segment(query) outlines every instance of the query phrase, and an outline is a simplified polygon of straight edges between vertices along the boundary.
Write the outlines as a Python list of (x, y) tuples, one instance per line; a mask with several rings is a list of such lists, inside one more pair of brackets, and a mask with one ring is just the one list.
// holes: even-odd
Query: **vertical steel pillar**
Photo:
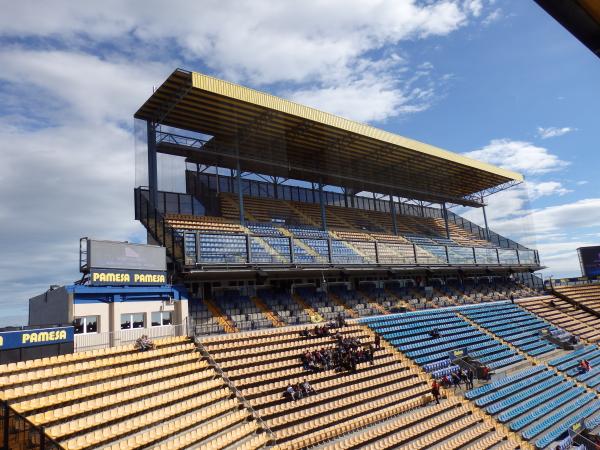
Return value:
[(219, 167), (217, 166), (215, 166), (216, 170), (216, 190), (217, 196), (220, 192), (220, 184)]
[(322, 226), (323, 231), (327, 231), (326, 211), (323, 196), (323, 186), (322, 182), (319, 182), (318, 187), (319, 201), (321, 214)]
[(488, 241), (490, 240), (490, 238), (488, 224), (485, 206), (486, 205), (482, 206), (483, 215), (485, 228), (485, 236)]
[(397, 221), (395, 208), (395, 204), (392, 195), (390, 195), (390, 210), (392, 221), (393, 233), (394, 235), (398, 235), (397, 225)]
[(442, 209), (445, 226), (446, 238), (449, 239), (450, 239), (450, 235), (448, 219), (448, 214), (445, 201), (442, 204)]
[(240, 224), (245, 227), (245, 213), (244, 208), (243, 193), (241, 177), (241, 171), (239, 159), (237, 161), (237, 172), (236, 174), (238, 190), (239, 207), (240, 217)]
[(149, 201), (154, 208), (157, 208), (158, 193), (157, 168), (156, 136), (156, 124), (150, 121), (147, 121), (147, 125), (148, 165), (148, 179)]

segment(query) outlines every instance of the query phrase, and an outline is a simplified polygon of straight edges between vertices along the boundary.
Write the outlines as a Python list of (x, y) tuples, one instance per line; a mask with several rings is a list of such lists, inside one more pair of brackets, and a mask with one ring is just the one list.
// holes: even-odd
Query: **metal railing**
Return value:
[(147, 335), (150, 339), (158, 339), (168, 337), (188, 335), (188, 323), (183, 324), (159, 326), (126, 330), (120, 330), (113, 332), (95, 333), (75, 334), (75, 352), (85, 351), (110, 347), (114, 346), (132, 344), (143, 335)]
[(0, 401), (0, 450), (61, 450), (64, 448), (46, 434), (43, 427), (35, 425), (24, 416), (20, 414), (11, 407), (9, 401)]
[(236, 397), (251, 414), (253, 418), (257, 421), (269, 436), (272, 444), (276, 444), (276, 436), (269, 426), (264, 422), (260, 416), (225, 373), (217, 362), (203, 345), (200, 339), (195, 338), (195, 342), (203, 357), (205, 357), (223, 379), (231, 390), (233, 391)]
[[(237, 266), (256, 265), (292, 265), (296, 266), (335, 265), (352, 265), (357, 266), (380, 265), (493, 265), (534, 266), (540, 264), (536, 250), (520, 249), (454, 246), (427, 244), (404, 244), (391, 242), (340, 240), (336, 239), (283, 237), (277, 239), (277, 246), (270, 252), (263, 248), (258, 254), (255, 249), (257, 244), (256, 239), (262, 239), (268, 244), (273, 237), (269, 235), (250, 235), (242, 233), (210, 233), (185, 231), (184, 236), (186, 265), (206, 266), (217, 265)], [(305, 250), (308, 246), (310, 253)]]
[(185, 257), (183, 239), (180, 232), (179, 233), (165, 222), (164, 215), (155, 207), (150, 203), (147, 190), (140, 188), (136, 188), (134, 192), (135, 196), (135, 218), (143, 223), (148, 231), (156, 241), (160, 242), (166, 249), (168, 254), (171, 258), (177, 268), (181, 268), (185, 264), (184, 255)]

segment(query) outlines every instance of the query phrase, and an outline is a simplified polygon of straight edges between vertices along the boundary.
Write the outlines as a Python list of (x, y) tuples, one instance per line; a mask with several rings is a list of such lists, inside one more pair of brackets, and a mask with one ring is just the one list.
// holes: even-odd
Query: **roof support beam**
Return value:
[(147, 153), (148, 165), (148, 177), (149, 199), (150, 204), (154, 207), (157, 208), (158, 192), (157, 160), (156, 131), (156, 124), (150, 121), (147, 121), (147, 141), (148, 149)]

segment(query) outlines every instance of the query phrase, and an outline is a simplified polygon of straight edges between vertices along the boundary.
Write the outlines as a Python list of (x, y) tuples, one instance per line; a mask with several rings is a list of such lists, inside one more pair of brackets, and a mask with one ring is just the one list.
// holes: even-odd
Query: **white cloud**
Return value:
[(540, 138), (545, 139), (562, 136), (566, 134), (571, 132), (576, 131), (576, 128), (568, 127), (564, 127), (560, 128), (556, 127), (547, 127), (549, 128), (537, 127), (537, 133)]
[(308, 1), (300, 3), (259, 0), (250, 2), (208, 0), (200, 2), (172, 1), (167, 8), (158, 0), (124, 2), (107, 0), (102, 3), (60, 1), (7, 4), (0, 18), (0, 37), (7, 38), (0, 52), (0, 136), (3, 146), (0, 168), (0, 210), (2, 259), (0, 263), (0, 302), (4, 323), (17, 317), (26, 320), (27, 298), (46, 289), (50, 283), (67, 283), (77, 278), (78, 237), (85, 236), (109, 239), (144, 239), (144, 230), (133, 218), (132, 191), (134, 176), (132, 114), (174, 67), (197, 69), (232, 80), (277, 91), (339, 113), (368, 121), (428, 108), (436, 87), (431, 64), (413, 60), (398, 47), (403, 41), (448, 35), (484, 14), (479, 0), (442, 0), (434, 3), (411, 0), (383, 0), (375, 3), (356, 0)]
[(576, 184), (579, 186), (585, 185), (589, 183), (587, 180), (580, 180), (582, 181), (578, 181)]
[[(481, 0), (446, 0), (422, 3), (415, 0), (384, 0), (374, 3), (357, 0), (308, 1), (300, 3), (287, 3), (258, 0), (249, 3), (211, 0), (193, 3), (174, 0), (167, 9), (158, 0), (123, 2), (108, 0), (101, 4), (60, 1), (31, 8), (17, 3), (11, 6), (12, 14), (0, 16), (0, 36), (27, 36), (49, 38), (65, 43), (71, 48), (90, 49), (103, 42), (119, 42), (119, 53), (147, 60), (158, 54), (170, 55), (178, 63), (193, 68), (200, 64), (212, 73), (230, 80), (260, 87), (278, 83), (287, 83), (284, 93), (318, 107), (329, 101), (322, 109), (362, 120), (382, 120), (390, 116), (418, 112), (427, 108), (434, 93), (432, 83), (413, 83), (407, 78), (401, 78), (396, 75), (410, 68), (409, 63), (403, 56), (385, 51), (406, 40), (446, 35), (476, 19), (484, 9)], [(429, 72), (431, 68), (417, 69)]]
[(483, 19), (482, 24), (485, 26), (487, 26), (502, 19), (503, 15), (503, 12), (501, 8), (496, 8), (487, 14), (487, 16)]
[(560, 159), (559, 157), (549, 152), (546, 148), (537, 146), (529, 142), (506, 139), (494, 139), (486, 146), (481, 149), (466, 153), (465, 155), (472, 158), (484, 161), (509, 169), (534, 175), (546, 173), (559, 170), (567, 166), (569, 163)]

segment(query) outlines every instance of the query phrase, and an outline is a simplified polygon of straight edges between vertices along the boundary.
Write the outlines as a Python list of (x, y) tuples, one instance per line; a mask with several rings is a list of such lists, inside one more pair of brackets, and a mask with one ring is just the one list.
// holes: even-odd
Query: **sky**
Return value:
[[(28, 297), (44, 292), (50, 284), (66, 284), (78, 279), (79, 237), (136, 241), (145, 240), (144, 228), (133, 219), (134, 156), (133, 113), (176, 67), (194, 70), (248, 86), (524, 173), (527, 183), (488, 198), (488, 218), (491, 229), (539, 249), (546, 276), (579, 276), (576, 247), (600, 243), (600, 194), (598, 190), (600, 93), (600, 61), (531, 0), (306, 0), (302, 2), (205, 0), (160, 2), (156, 1), (53, 2), (0, 0), (0, 229), (0, 325), (26, 323)], [(481, 210), (457, 210), (473, 221), (482, 223)]]

